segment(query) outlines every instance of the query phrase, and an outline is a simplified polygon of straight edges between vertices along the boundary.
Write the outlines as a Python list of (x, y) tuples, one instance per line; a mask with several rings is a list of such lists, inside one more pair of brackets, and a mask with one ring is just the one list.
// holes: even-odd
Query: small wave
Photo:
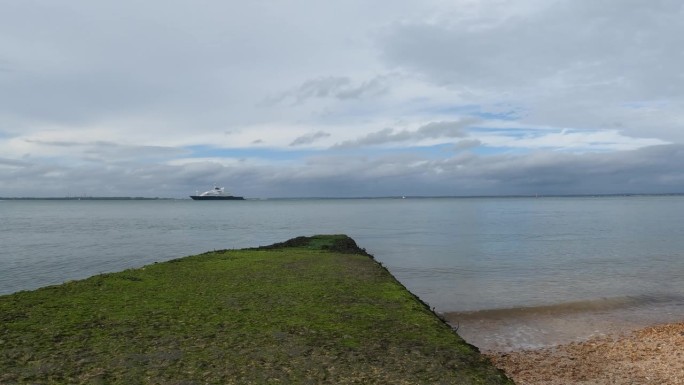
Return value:
[(537, 306), (493, 309), (457, 312), (447, 312), (443, 314), (448, 321), (473, 320), (493, 320), (528, 317), (549, 316), (558, 316), (571, 314), (617, 310), (623, 309), (643, 307), (651, 305), (670, 303), (684, 303), (684, 297), (679, 295), (663, 294), (649, 295), (628, 296), (594, 299), (568, 302), (555, 304)]

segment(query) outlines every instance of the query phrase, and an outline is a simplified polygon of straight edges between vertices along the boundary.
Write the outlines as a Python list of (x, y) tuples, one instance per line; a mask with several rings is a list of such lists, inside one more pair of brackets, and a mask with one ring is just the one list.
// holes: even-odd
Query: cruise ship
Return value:
[(189, 196), (194, 200), (244, 200), (244, 197), (231, 195), (226, 192), (223, 187), (219, 187), (215, 186), (212, 190), (207, 191), (197, 195), (193, 195)]

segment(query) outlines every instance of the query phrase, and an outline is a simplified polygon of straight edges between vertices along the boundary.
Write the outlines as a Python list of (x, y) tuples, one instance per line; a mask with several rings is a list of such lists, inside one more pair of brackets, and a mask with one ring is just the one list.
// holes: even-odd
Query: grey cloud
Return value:
[(0, 166), (15, 167), (27, 167), (32, 165), (31, 163), (24, 161), (12, 159), (0, 158)]
[(464, 128), (477, 122), (477, 120), (471, 119), (459, 121), (451, 121), (431, 122), (417, 129), (417, 133), (419, 137), (428, 138), (450, 137), (449, 138), (463, 137), (467, 135), (464, 130)]
[(363, 82), (355, 84), (350, 77), (343, 76), (330, 76), (307, 80), (297, 87), (267, 101), (267, 105), (282, 102), (290, 102), (298, 104), (311, 99), (322, 99), (329, 98), (341, 100), (346, 100), (376, 97), (386, 93), (389, 88), (387, 76), (379, 76)]
[(472, 139), (465, 139), (459, 141), (455, 144), (455, 148), (459, 150), (478, 147), (479, 146), (483, 144), (480, 140)]
[(4, 196), (26, 196), (39, 192), (45, 196), (61, 196), (72, 194), (183, 197), (212, 183), (226, 184), (232, 191), (251, 197), (434, 195), (586, 194), (607, 193), (667, 193), (684, 191), (684, 146), (678, 145), (666, 145), (614, 153), (576, 154), (550, 152), (483, 156), (461, 151), (446, 159), (430, 159), (408, 152), (392, 155), (356, 157), (319, 155), (305, 163), (267, 166), (245, 163), (238, 167), (209, 162), (201, 162), (174, 166), (154, 163), (112, 163), (78, 167), (39, 164), (24, 168), (19, 174), (13, 168), (0, 167)]
[(167, 159), (190, 154), (190, 152), (184, 149), (172, 147), (156, 146), (123, 145), (109, 142), (95, 142), (84, 152), (95, 157), (107, 159), (134, 160), (138, 161), (154, 159)]
[[(624, 1), (614, 0), (591, 2), (563, 0), (542, 5), (534, 11), (492, 22), (481, 19), (459, 20), (455, 22), (395, 24), (384, 37), (383, 46), (385, 57), (392, 63), (416, 70), (444, 84), (496, 87), (524, 86), (566, 87), (599, 83), (626, 91), (655, 89), (653, 82), (669, 91), (681, 95), (681, 89), (667, 81), (684, 82), (682, 78), (671, 79), (684, 59), (684, 54), (676, 49), (678, 38), (684, 31), (684, 26), (676, 22), (681, 15), (682, 5), (679, 1), (631, 2), (627, 7)], [(552, 79), (569, 84), (553, 84)]]
[(336, 148), (345, 148), (365, 146), (401, 141), (409, 139), (412, 135), (407, 131), (394, 132), (396, 131), (391, 128), (387, 128), (368, 134), (356, 140), (345, 141), (334, 146)]
[(413, 140), (444, 138), (456, 138), (468, 136), (464, 128), (473, 124), (479, 120), (472, 119), (465, 119), (460, 121), (451, 121), (431, 122), (424, 125), (413, 131), (404, 130), (398, 131), (391, 128), (387, 128), (374, 132), (368, 134), (360, 138), (336, 144), (334, 148), (346, 148), (377, 145), (389, 143), (403, 142)]
[(86, 144), (82, 143), (71, 141), (54, 141), (40, 140), (28, 139), (24, 139), (25, 142), (29, 143), (58, 147), (81, 147), (85, 145)]
[(574, 154), (552, 152), (482, 156), (466, 152), (458, 153), (449, 159), (431, 160), (409, 153), (379, 157), (317, 157), (305, 165), (280, 173), (280, 177), (270, 180), (279, 191), (290, 196), (385, 196), (408, 195), (561, 195), (568, 194), (661, 193), (684, 191), (684, 172), (679, 166), (684, 160), (684, 146), (665, 145), (618, 153)]
[(577, 154), (548, 152), (541, 152), (519, 155), (498, 155), (486, 157), (475, 156), (471, 154), (442, 161), (441, 167), (465, 185), (470, 184), (478, 194), (550, 194), (650, 193), (661, 193), (684, 191), (684, 173), (675, 165), (684, 160), (684, 146), (676, 145), (664, 145), (644, 148), (638, 150), (610, 153)]
[(125, 160), (135, 160), (140, 161), (145, 160), (171, 158), (189, 154), (190, 152), (180, 148), (159, 146), (133, 145), (128, 145), (105, 141), (80, 142), (68, 141), (55, 141), (37, 140), (25, 139), (26, 142), (47, 146), (69, 148), (75, 149), (71, 156), (81, 156), (85, 159), (92, 161), (97, 161), (104, 160), (109, 161), (116, 160), (120, 161)]
[(387, 92), (388, 85), (386, 79), (383, 77), (377, 77), (362, 83), (356, 86), (349, 87), (340, 89), (335, 95), (338, 99), (354, 99), (379, 96)]
[(308, 134), (298, 137), (291, 142), (289, 146), (298, 146), (311, 144), (315, 142), (316, 140), (332, 136), (331, 134), (321, 131), (317, 132)]
[(314, 97), (320, 98), (329, 97), (336, 97), (341, 91), (349, 88), (351, 83), (350, 79), (346, 77), (327, 77), (307, 81), (300, 86), (294, 93), (298, 101)]
[[(684, 10), (681, 1), (667, 0), (650, 2), (613, 0), (597, 1), (562, 0), (549, 2), (535, 2), (533, 7), (517, 13), (510, 11), (527, 6), (526, 2), (501, 2), (485, 0), (477, 3), (483, 12), (477, 16), (462, 17), (458, 14), (438, 20), (413, 20), (389, 25), (378, 41), (385, 62), (438, 86), (443, 86), (460, 93), (477, 105), (505, 101), (526, 109), (527, 113), (521, 120), (533, 125), (555, 125), (560, 127), (595, 128), (617, 121), (624, 123), (624, 130), (635, 136), (647, 137), (654, 136), (669, 141), (684, 142), (684, 134), (677, 122), (684, 114), (684, 77), (681, 70), (684, 66), (684, 54), (679, 37), (684, 35), (684, 23), (680, 22)], [(632, 102), (671, 102), (665, 106), (659, 106), (652, 115), (629, 106)], [(489, 17), (502, 7), (511, 13), (503, 17)]]

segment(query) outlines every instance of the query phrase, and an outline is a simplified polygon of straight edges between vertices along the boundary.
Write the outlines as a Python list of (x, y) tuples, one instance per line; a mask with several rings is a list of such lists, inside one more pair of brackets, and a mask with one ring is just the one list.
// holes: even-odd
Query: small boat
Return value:
[(244, 200), (244, 197), (231, 195), (226, 192), (223, 187), (219, 187), (215, 186), (212, 190), (207, 191), (197, 195), (193, 195), (189, 196), (194, 200)]

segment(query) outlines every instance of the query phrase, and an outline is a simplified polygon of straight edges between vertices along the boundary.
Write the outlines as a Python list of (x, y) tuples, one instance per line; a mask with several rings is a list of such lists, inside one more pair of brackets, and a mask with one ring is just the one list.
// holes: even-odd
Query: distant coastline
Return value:
[[(280, 197), (258, 198), (247, 198), (244, 200), (356, 200), (379, 199), (474, 199), (489, 198), (493, 199), (510, 198), (590, 198), (613, 197), (635, 197), (684, 196), (684, 192), (677, 192), (673, 193), (603, 193), (595, 194), (535, 194), (527, 195), (523, 194), (515, 195), (419, 195), (393, 196), (370, 196), (348, 197), (335, 196), (329, 197), (320, 196), (302, 197)], [(118, 197), (74, 196), (67, 197), (0, 197), (0, 200), (191, 200), (186, 198), (156, 197), (128, 197), (124, 196)]]
[(176, 198), (142, 197), (0, 197), (0, 200), (173, 200)]
[(587, 194), (537, 194), (499, 195), (417, 195), (395, 196), (370, 196), (348, 197), (283, 197), (261, 198), (258, 200), (352, 200), (381, 199), (474, 199), (489, 198), (493, 199), (510, 198), (589, 198), (612, 197), (631, 197), (684, 196), (684, 193), (609, 193)]

